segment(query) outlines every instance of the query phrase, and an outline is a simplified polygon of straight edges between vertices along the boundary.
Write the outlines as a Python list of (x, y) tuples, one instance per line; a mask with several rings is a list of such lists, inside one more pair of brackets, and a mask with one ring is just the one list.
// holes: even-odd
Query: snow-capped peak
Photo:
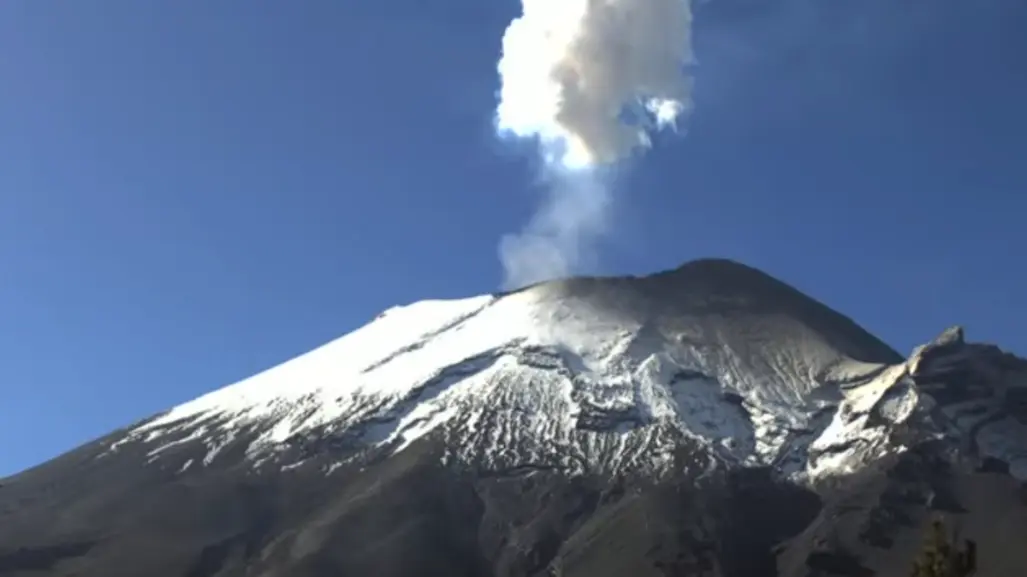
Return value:
[(153, 460), (178, 444), (202, 441), (208, 448), (204, 462), (210, 464), (226, 444), (244, 438), (254, 463), (274, 459), (298, 439), (333, 438), (352, 447), (400, 451), (427, 434), (443, 440), (451, 458), (480, 467), (555, 467), (571, 471), (664, 471), (673, 465), (675, 448), (685, 441), (706, 447), (716, 461), (746, 465), (773, 465), (786, 475), (823, 475), (853, 467), (886, 450), (902, 450), (894, 434), (915, 413), (929, 411), (900, 357), (851, 322), (762, 273), (728, 261), (697, 261), (674, 271), (641, 278), (582, 278), (542, 284), (512, 293), (446, 301), (425, 301), (389, 310), (364, 327), (294, 360), (175, 408), (133, 430), (120, 443), (144, 441)]

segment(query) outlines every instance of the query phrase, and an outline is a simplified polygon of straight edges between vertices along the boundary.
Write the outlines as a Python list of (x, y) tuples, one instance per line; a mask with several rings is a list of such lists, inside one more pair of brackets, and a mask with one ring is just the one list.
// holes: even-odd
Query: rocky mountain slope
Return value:
[(905, 575), (926, 519), (941, 510), (980, 546), (980, 576), (1027, 575), (1027, 553), (1014, 545), (1027, 537), (1021, 482), (1027, 479), (1027, 362), (990, 345), (967, 343), (957, 327), (903, 358), (853, 322), (764, 273), (727, 260), (702, 260), (660, 274), (636, 278), (578, 278), (538, 285), (515, 292), (454, 301), (428, 301), (391, 309), (364, 327), (299, 358), (81, 447), (41, 466), (0, 482), (0, 575), (179, 576), (183, 577), (366, 575), (396, 576)]

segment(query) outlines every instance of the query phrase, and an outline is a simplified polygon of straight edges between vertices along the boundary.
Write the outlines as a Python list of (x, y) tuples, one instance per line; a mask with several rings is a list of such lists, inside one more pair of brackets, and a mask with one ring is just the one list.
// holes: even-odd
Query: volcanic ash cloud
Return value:
[(584, 261), (595, 243), (609, 228), (610, 193), (600, 170), (620, 162), (636, 150), (649, 147), (651, 132), (675, 125), (691, 108), (691, 82), (685, 71), (692, 62), (691, 41), (691, 11), (687, 0), (522, 0), (522, 15), (510, 24), (503, 39), (503, 54), (498, 66), (501, 82), (496, 119), (499, 135), (536, 139), (545, 162), (551, 197), (544, 202), (540, 212), (521, 234), (504, 238), (500, 250), (507, 273), (507, 285), (513, 286), (570, 274)]

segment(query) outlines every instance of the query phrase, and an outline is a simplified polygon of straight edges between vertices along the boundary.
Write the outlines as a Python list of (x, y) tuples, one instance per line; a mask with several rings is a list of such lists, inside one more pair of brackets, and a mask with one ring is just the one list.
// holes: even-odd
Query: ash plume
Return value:
[(546, 167), (549, 196), (523, 232), (503, 238), (500, 248), (508, 288), (570, 274), (589, 262), (596, 242), (609, 230), (611, 191), (601, 169), (621, 163), (635, 151), (648, 148), (652, 131), (676, 127), (679, 119), (691, 109), (691, 82), (685, 71), (692, 62), (691, 39), (691, 11), (687, 0), (521, 0), (523, 14), (509, 25), (503, 39), (503, 53), (497, 69), (502, 80), (495, 120), (499, 135), (536, 139)]

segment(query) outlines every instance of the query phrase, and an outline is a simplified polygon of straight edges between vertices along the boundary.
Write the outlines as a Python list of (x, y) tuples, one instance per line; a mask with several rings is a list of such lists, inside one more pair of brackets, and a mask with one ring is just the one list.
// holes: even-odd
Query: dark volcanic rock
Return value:
[[(285, 472), (243, 474), (206, 470), (173, 478), (158, 468), (142, 469), (131, 452), (96, 460), (95, 447), (88, 447), (12, 479), (5, 489), (0, 529), (0, 575), (129, 575), (207, 577), (244, 574), (265, 576), (378, 575), (383, 577), (421, 575), (483, 576), (574, 575), (763, 575), (773, 567), (772, 546), (804, 528), (820, 509), (815, 494), (777, 481), (768, 471), (743, 469), (718, 471), (700, 483), (690, 476), (653, 483), (636, 479), (570, 478), (560, 472), (532, 470), (503, 474), (463, 471), (440, 465), (437, 444), (426, 439), (396, 456), (325, 474), (313, 463)], [(40, 480), (67, 479), (74, 484), (62, 496)]]

